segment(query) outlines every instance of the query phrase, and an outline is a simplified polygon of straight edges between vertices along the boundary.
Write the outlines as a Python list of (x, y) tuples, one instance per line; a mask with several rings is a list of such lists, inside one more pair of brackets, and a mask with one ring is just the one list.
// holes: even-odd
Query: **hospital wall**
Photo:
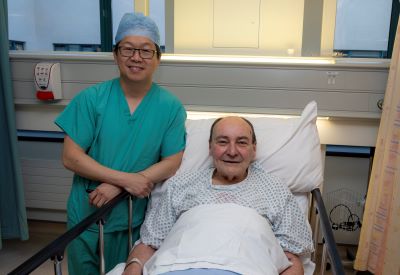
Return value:
[[(318, 103), (319, 114), (323, 119), (318, 120), (321, 144), (364, 146), (375, 146), (381, 111), (378, 106), (378, 102), (383, 99), (388, 75), (389, 60), (362, 59), (326, 59), (324, 64), (311, 64), (295, 58), (291, 63), (282, 63), (278, 60), (261, 61), (256, 59), (185, 61), (176, 59), (172, 56), (165, 56), (155, 76), (155, 81), (178, 96), (188, 111), (207, 111), (294, 115), (299, 115), (306, 104), (313, 99)], [(22, 53), (11, 52), (10, 56), (17, 128), (21, 130), (44, 131), (60, 131), (53, 123), (54, 119), (80, 90), (99, 82), (118, 76), (118, 71), (110, 53), (77, 54), (47, 53)], [(47, 141), (20, 141), (19, 144), (26, 200), (29, 218), (35, 219), (65, 221), (66, 200), (70, 189), (72, 173), (64, 169), (60, 160), (62, 143)], [(61, 80), (64, 99), (56, 102), (41, 102), (36, 99), (33, 78), (34, 65), (39, 62), (58, 62), (61, 66)]]
[(302, 47), (304, 4), (304, 0), (293, 1), (289, 0), (274, 1), (264, 0), (240, 0), (236, 1), (224, 0), (205, 0), (201, 1), (191, 0), (174, 0), (174, 53), (185, 53), (230, 54), (268, 55), (283, 56), (287, 55), (287, 49), (291, 50), (291, 55), (301, 56)]

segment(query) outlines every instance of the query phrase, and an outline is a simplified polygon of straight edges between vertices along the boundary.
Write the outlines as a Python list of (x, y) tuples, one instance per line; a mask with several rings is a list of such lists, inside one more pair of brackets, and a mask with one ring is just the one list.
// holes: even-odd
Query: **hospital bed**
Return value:
[[(309, 220), (312, 228), (315, 248), (318, 249), (318, 241), (322, 235), (322, 258), (320, 270), (320, 274), (324, 273), (327, 260), (331, 264), (332, 274), (345, 274), (337, 249), (329, 221), (320, 191), (323, 181), (323, 169), (324, 151), (321, 146), (316, 123), (317, 119), (317, 106), (315, 102), (310, 102), (304, 109), (301, 115), (297, 117), (276, 117), (254, 114), (240, 114), (248, 119), (253, 123), (258, 142), (256, 160), (260, 162), (265, 170), (281, 177), (295, 196), (302, 210)], [(131, 195), (125, 192), (120, 194), (109, 203), (58, 238), (11, 272), (10, 274), (28, 274), (44, 262), (51, 258), (54, 262), (54, 268), (55, 274), (61, 274), (61, 264), (66, 246), (92, 223), (97, 222), (99, 226), (99, 253), (103, 256), (104, 246), (102, 235), (103, 231), (104, 217), (114, 206), (127, 198), (131, 207)], [(181, 166), (177, 173), (209, 167), (212, 163), (208, 153), (208, 138), (211, 125), (216, 117), (238, 114), (221, 113), (191, 112), (186, 123), (187, 137), (187, 142)], [(310, 255), (301, 256), (306, 274), (315, 274), (315, 263), (317, 251)], [(166, 185), (161, 185), (153, 191), (150, 207), (154, 204), (165, 189)], [(104, 259), (100, 257), (99, 273), (104, 275)], [(133, 243), (129, 242), (127, 249), (132, 247)]]

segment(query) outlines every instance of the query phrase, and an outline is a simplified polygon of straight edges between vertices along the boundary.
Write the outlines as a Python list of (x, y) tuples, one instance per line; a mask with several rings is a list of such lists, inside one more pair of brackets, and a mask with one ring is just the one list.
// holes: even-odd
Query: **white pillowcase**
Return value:
[[(246, 118), (253, 124), (257, 140), (257, 149), (256, 160), (260, 162), (266, 171), (274, 174), (280, 177), (288, 186), (292, 192), (308, 192), (321, 185), (323, 178), (323, 172), (321, 151), (319, 137), (316, 125), (317, 113), (317, 105), (315, 101), (311, 101), (305, 108), (300, 117), (292, 118), (250, 117)], [(186, 124), (187, 140), (182, 162), (177, 174), (187, 171), (194, 171), (200, 169), (204, 169), (212, 166), (212, 160), (209, 154), (208, 142), (211, 126), (215, 119), (202, 119), (198, 120), (187, 120)]]

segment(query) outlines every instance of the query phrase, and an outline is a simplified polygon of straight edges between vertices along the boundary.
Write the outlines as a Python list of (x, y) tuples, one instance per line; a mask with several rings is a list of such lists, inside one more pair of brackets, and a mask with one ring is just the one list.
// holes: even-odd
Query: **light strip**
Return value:
[[(193, 120), (217, 118), (221, 117), (230, 116), (236, 116), (251, 117), (255, 118), (260, 117), (278, 118), (282, 119), (297, 118), (300, 116), (292, 115), (288, 115), (266, 114), (244, 113), (237, 113), (217, 112), (213, 112), (191, 111), (187, 111), (187, 118)], [(321, 120), (329, 120), (329, 117), (319, 117), (316, 119)]]
[(269, 57), (255, 56), (251, 57), (239, 56), (223, 56), (201, 55), (181, 55), (177, 54), (171, 55), (165, 54), (161, 57), (163, 61), (175, 61), (198, 62), (224, 62), (247, 63), (270, 63), (293, 64), (335, 64), (335, 60), (333, 59), (314, 58), (294, 57)]
[(187, 118), (192, 120), (205, 119), (217, 118), (221, 117), (232, 116), (255, 117), (253, 118), (260, 117), (280, 118), (284, 119), (293, 118), (299, 116), (282, 115), (264, 114), (244, 113), (237, 113), (217, 112), (211, 112), (191, 111), (187, 111)]

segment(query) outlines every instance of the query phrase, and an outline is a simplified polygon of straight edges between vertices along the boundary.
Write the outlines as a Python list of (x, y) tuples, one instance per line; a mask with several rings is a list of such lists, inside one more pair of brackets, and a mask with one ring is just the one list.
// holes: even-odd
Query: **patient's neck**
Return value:
[(215, 168), (212, 178), (212, 184), (215, 185), (230, 185), (239, 183), (243, 181), (247, 176), (247, 169), (245, 173), (240, 175), (231, 174), (227, 174), (219, 173)]

